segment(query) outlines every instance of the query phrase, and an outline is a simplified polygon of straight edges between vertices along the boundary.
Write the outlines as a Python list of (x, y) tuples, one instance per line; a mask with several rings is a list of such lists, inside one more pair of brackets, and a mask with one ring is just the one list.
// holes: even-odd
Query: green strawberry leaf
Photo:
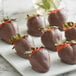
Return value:
[(51, 0), (42, 0), (42, 2), (37, 4), (38, 6), (46, 11), (49, 11), (52, 5), (50, 1)]
[(17, 35), (11, 38), (10, 40), (12, 44), (17, 40), (19, 40), (19, 39), (27, 37), (29, 35), (20, 36), (22, 35), (18, 34)]
[(58, 5), (59, 5), (61, 0), (40, 0), (42, 1), (37, 4), (39, 7), (43, 9), (47, 12), (48, 12), (54, 9), (57, 10)]
[(51, 4), (50, 0), (42, 0), (43, 4), (44, 5), (46, 9), (50, 9), (51, 5)]
[(68, 23), (64, 24), (64, 29), (66, 29), (70, 27), (73, 27), (75, 23), (73, 22), (66, 22)]
[(42, 4), (37, 4), (38, 6), (44, 9), (45, 9), (45, 6)]

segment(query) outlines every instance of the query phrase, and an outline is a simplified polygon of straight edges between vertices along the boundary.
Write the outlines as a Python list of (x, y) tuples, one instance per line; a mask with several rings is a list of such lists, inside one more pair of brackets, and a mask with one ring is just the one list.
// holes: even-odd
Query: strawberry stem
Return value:
[(54, 9), (57, 10), (57, 8), (54, 2), (52, 1), (54, 0), (51, 0), (52, 4), (54, 5)]
[(38, 29), (42, 32), (46, 32), (48, 29), (50, 31), (52, 29), (58, 29), (58, 27), (56, 26), (49, 26), (45, 28), (43, 27), (42, 27)]
[(45, 49), (40, 47), (41, 48), (37, 47), (36, 47), (32, 52), (30, 56), (31, 56), (37, 52), (43, 50)]
[(66, 29), (70, 27), (72, 27), (76, 24), (72, 22), (66, 22), (68, 23), (64, 24), (64, 29)]
[(17, 36), (11, 38), (10, 40), (12, 44), (15, 44), (16, 42), (17, 41), (28, 36), (29, 35), (22, 36), (19, 34), (15, 35)]
[(50, 10), (51, 6), (51, 4), (50, 0), (43, 0), (39, 3), (37, 3), (37, 7), (38, 6), (46, 11)]
[(45, 32), (46, 30), (46, 28), (42, 27), (38, 29), (42, 32)]
[(34, 15), (29, 16), (31, 15), (27, 15), (27, 19), (32, 19), (30, 18), (41, 16), (38, 14), (32, 14)]
[(50, 26), (46, 28), (50, 29), (55, 28), (55, 29), (59, 28), (56, 26)]
[(28, 14), (27, 16), (28, 20), (30, 16)]
[[(45, 12), (49, 12), (51, 10), (52, 7), (54, 7), (55, 10), (57, 10), (57, 7), (54, 2), (53, 0), (41, 0), (41, 2), (37, 3), (37, 6), (38, 6), (46, 11)], [(55, 2), (58, 2), (59, 3), (59, 0)], [(52, 6), (53, 5), (53, 6)]]
[(62, 44), (57, 45), (56, 48), (57, 46), (57, 51), (59, 52), (60, 51), (64, 48), (74, 45), (76, 45), (76, 41), (74, 40), (70, 40), (72, 41), (67, 41)]
[(4, 23), (11, 21), (16, 21), (16, 19), (10, 19), (7, 17), (8, 18), (3, 18), (3, 21), (2, 19), (1, 24)]
[(57, 47), (61, 45), (70, 44), (75, 44), (76, 42), (76, 40), (72, 40), (70, 41), (66, 41), (61, 44), (55, 44), (56, 48)]

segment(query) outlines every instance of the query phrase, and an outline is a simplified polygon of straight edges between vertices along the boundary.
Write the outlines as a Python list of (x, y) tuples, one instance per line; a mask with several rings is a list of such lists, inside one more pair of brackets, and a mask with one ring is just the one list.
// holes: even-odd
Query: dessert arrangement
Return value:
[[(49, 0), (43, 0), (43, 5), (38, 5), (39, 7), (44, 9), (46, 13), (46, 10), (48, 14), (46, 15), (48, 16), (47, 20), (49, 24), (48, 26), (46, 23), (46, 21), (43, 15), (37, 14), (31, 15), (33, 16), (27, 15), (27, 29), (28, 27), (27, 32), (28, 33), (26, 36), (26, 32), (24, 36), (20, 35), (19, 31), (18, 26), (15, 21), (15, 19), (3, 19), (2, 23), (0, 25), (0, 36), (1, 40), (5, 41), (8, 45), (8, 43), (12, 45), (13, 45), (13, 49), (15, 49), (17, 55), (20, 56), (20, 57), (28, 60), (33, 70), (40, 73), (44, 73), (49, 71), (51, 64), (50, 65), (51, 59), (50, 55), (48, 51), (48, 50), (53, 52), (57, 53), (62, 63), (69, 64), (67, 65), (72, 65), (76, 64), (76, 32), (75, 34), (76, 30), (76, 24), (73, 22), (66, 22), (67, 20), (65, 15), (62, 11), (62, 9), (57, 9), (54, 4), (52, 0), (52, 2), (55, 8), (55, 9), (51, 11), (50, 8), (51, 8), (50, 3), (49, 5)], [(32, 38), (33, 37), (37, 38), (40, 37), (41, 39), (41, 41), (43, 45), (40, 46), (42, 47), (36, 47), (34, 42)], [(46, 2), (46, 6), (44, 8), (44, 6)], [(50, 9), (50, 12), (49, 11)]]

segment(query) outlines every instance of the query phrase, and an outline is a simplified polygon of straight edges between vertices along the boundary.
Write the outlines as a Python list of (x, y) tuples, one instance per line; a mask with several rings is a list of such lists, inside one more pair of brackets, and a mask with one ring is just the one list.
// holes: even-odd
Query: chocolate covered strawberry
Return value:
[(40, 29), (40, 28), (44, 28), (45, 26), (45, 20), (44, 19), (41, 15), (37, 14), (36, 15), (30, 16), (28, 14), (27, 28), (28, 26), (28, 33), (33, 36), (39, 37), (43, 34), (41, 30)]
[(23, 36), (17, 35), (17, 36), (11, 39), (11, 43), (12, 42), (17, 53), (20, 57), (27, 58), (29, 57), (29, 54), (27, 52), (31, 51), (31, 48), (34, 47), (34, 43), (31, 37), (32, 36), (27, 35)]
[(48, 20), (50, 25), (53, 26), (58, 26), (60, 30), (63, 30), (63, 26), (66, 22), (66, 18), (62, 10), (60, 9), (53, 11), (49, 13)]
[(67, 64), (76, 64), (76, 42), (72, 41), (72, 43), (68, 43), (60, 45), (57, 47), (58, 54), (62, 62), (66, 63)]
[(72, 40), (76, 40), (76, 24), (72, 22), (69, 22), (63, 26), (66, 27), (65, 30), (65, 34), (66, 38), (68, 41)]
[(10, 40), (12, 37), (17, 35), (18, 33), (18, 29), (17, 25), (15, 21), (15, 19), (3, 19), (3, 21), (0, 25), (0, 35), (1, 39), (8, 43), (11, 43)]
[(60, 31), (59, 29), (54, 26), (51, 26), (51, 27), (47, 29), (41, 37), (41, 40), (45, 47), (50, 50), (52, 51), (56, 51), (57, 50), (55, 46), (55, 44), (59, 44), (65, 41), (66, 40), (64, 32)]
[(38, 72), (43, 73), (47, 72), (49, 70), (50, 66), (50, 57), (46, 49), (42, 48), (35, 48), (37, 49), (33, 49), (33, 51), (30, 56), (29, 59), (30, 62), (32, 66), (32, 69)]
[[(48, 15), (48, 21), (51, 26), (58, 26), (60, 30), (63, 30), (63, 24), (65, 24), (66, 21), (66, 15), (64, 14), (64, 11), (62, 9), (58, 9), (57, 6), (55, 5), (54, 0), (43, 0), (37, 4), (37, 5), (44, 10), (45, 10), (46, 13), (49, 13)], [(55, 1), (57, 3), (56, 1)], [(58, 2), (59, 2), (59, 1)], [(59, 4), (59, 3), (58, 3)], [(51, 12), (50, 11), (51, 11)], [(50, 13), (49, 12), (50, 12)]]

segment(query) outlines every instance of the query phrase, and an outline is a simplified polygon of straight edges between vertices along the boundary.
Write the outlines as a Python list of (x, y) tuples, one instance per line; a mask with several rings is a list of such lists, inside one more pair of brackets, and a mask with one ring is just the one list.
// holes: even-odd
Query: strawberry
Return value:
[[(58, 26), (60, 30), (63, 30), (63, 25), (66, 21), (66, 16), (62, 9), (58, 9), (54, 2), (54, 0), (43, 0), (41, 1), (36, 5), (43, 10), (42, 11), (44, 10), (45, 12), (42, 13), (46, 13), (44, 14), (49, 13), (48, 16), (48, 21), (51, 26)], [(50, 13), (48, 12), (51, 11)]]
[(10, 41), (10, 38), (17, 35), (18, 33), (18, 28), (16, 24), (15, 19), (3, 19), (3, 21), (0, 25), (0, 35), (1, 39), (8, 43), (12, 43)]
[(59, 45), (57, 48), (58, 54), (62, 62), (66, 63), (67, 64), (72, 64), (70, 65), (76, 64), (76, 42), (72, 41), (71, 43), (67, 43), (62, 45)]
[(47, 72), (49, 70), (50, 66), (50, 56), (47, 51), (46, 49), (40, 47), (40, 48), (33, 49), (33, 51), (30, 56), (29, 59), (31, 66), (32, 64), (32, 69), (38, 72), (43, 73)]
[(50, 25), (53, 26), (58, 26), (60, 30), (63, 30), (63, 24), (65, 24), (66, 20), (66, 18), (63, 12), (62, 13), (62, 9), (58, 9), (58, 10), (53, 11), (49, 13), (48, 20)]
[(65, 34), (66, 38), (68, 41), (72, 40), (76, 40), (76, 24), (72, 22), (69, 22), (63, 26), (66, 27), (65, 30)]
[(23, 36), (18, 35), (12, 38), (11, 39), (12, 44), (13, 44), (16, 51), (19, 56), (24, 58), (28, 58), (29, 56), (28, 52), (31, 52), (31, 48), (34, 47), (34, 43), (31, 37), (32, 36), (27, 35)]
[[(54, 26), (52, 26), (53, 28), (50, 28), (45, 31), (44, 34), (41, 36), (41, 41), (42, 41), (42, 43), (44, 44), (45, 47), (48, 49), (52, 51), (56, 51), (57, 50), (55, 46), (55, 44), (59, 44), (65, 41), (66, 39), (65, 39), (65, 36), (63, 32), (58, 29), (58, 28), (54, 28)], [(55, 27), (56, 27), (56, 26)]]
[(39, 37), (43, 34), (40, 29), (41, 28), (45, 27), (45, 21), (43, 17), (41, 15), (37, 14), (33, 16), (29, 16), (28, 14), (27, 28), (28, 26), (28, 33), (33, 36)]

